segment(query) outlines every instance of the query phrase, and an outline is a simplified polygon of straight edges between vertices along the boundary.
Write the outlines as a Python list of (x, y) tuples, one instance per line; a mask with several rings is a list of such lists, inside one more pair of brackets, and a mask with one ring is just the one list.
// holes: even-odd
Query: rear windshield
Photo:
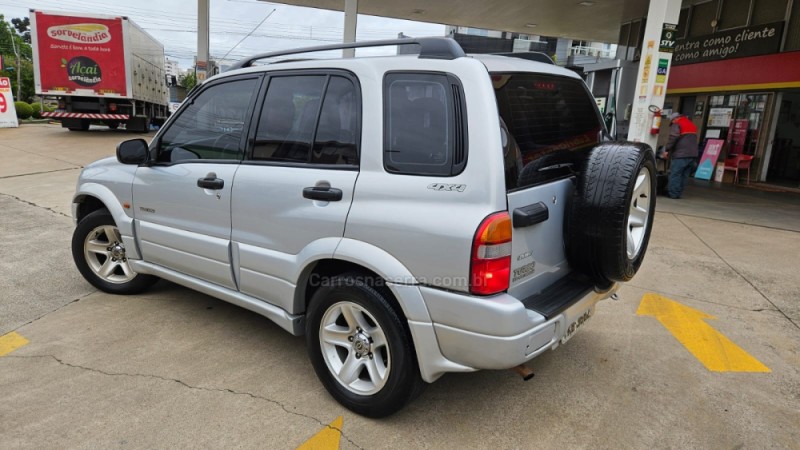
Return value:
[(580, 171), (590, 149), (599, 143), (603, 126), (600, 120), (594, 100), (582, 82), (577, 79), (548, 75), (525, 73), (492, 73), (492, 80), (500, 113), (503, 132), (503, 149), (505, 156), (506, 182), (508, 191), (519, 189), (542, 183)]

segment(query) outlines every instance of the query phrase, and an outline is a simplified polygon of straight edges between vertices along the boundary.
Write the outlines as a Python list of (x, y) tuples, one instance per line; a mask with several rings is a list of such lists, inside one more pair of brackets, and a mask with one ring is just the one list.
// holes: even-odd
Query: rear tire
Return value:
[(656, 179), (655, 160), (652, 149), (648, 145), (631, 143), (609, 143), (598, 146), (591, 151), (586, 167), (578, 182), (566, 222), (566, 248), (569, 261), (573, 267), (589, 276), (601, 287), (607, 287), (613, 282), (629, 281), (639, 269), (646, 252), (652, 227), (656, 197)]
[(89, 214), (79, 222), (73, 234), (72, 243), (72, 252), (74, 261), (78, 269), (86, 280), (97, 288), (105, 292), (127, 295), (140, 293), (155, 283), (159, 278), (150, 275), (136, 274), (129, 266), (119, 231), (110, 213), (105, 209), (100, 209)]
[(420, 394), (425, 385), (421, 377), (407, 324), (386, 296), (379, 290), (365, 283), (363, 277), (353, 274), (348, 274), (333, 279), (314, 293), (309, 305), (306, 324), (306, 339), (310, 359), (318, 377), (330, 394), (340, 403), (354, 412), (368, 417), (379, 418), (393, 414)]

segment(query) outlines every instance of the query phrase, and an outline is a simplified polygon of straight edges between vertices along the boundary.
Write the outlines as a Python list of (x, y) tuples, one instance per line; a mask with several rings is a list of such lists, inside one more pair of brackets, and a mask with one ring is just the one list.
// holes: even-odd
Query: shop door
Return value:
[(800, 91), (785, 91), (780, 105), (775, 105), (778, 109), (776, 129), (767, 174), (767, 182), (793, 187), (800, 187)]

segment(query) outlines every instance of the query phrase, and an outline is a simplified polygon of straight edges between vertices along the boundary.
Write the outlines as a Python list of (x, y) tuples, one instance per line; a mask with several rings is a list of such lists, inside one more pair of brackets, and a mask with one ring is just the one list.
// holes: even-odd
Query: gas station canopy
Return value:
[[(384, 17), (471, 27), (484, 29), (612, 43), (617, 41), (621, 24), (647, 15), (649, 0), (595, 0), (591, 1), (571, 0), (429, 0), (359, 0), (357, 13)], [(346, 0), (279, 0), (284, 4), (340, 11), (344, 11)]]

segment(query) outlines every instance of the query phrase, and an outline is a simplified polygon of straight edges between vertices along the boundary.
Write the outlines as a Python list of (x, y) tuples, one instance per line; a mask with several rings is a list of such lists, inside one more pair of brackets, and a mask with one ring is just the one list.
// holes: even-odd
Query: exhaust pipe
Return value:
[(527, 381), (534, 377), (534, 372), (528, 367), (524, 363), (510, 369), (520, 375), (524, 381)]

